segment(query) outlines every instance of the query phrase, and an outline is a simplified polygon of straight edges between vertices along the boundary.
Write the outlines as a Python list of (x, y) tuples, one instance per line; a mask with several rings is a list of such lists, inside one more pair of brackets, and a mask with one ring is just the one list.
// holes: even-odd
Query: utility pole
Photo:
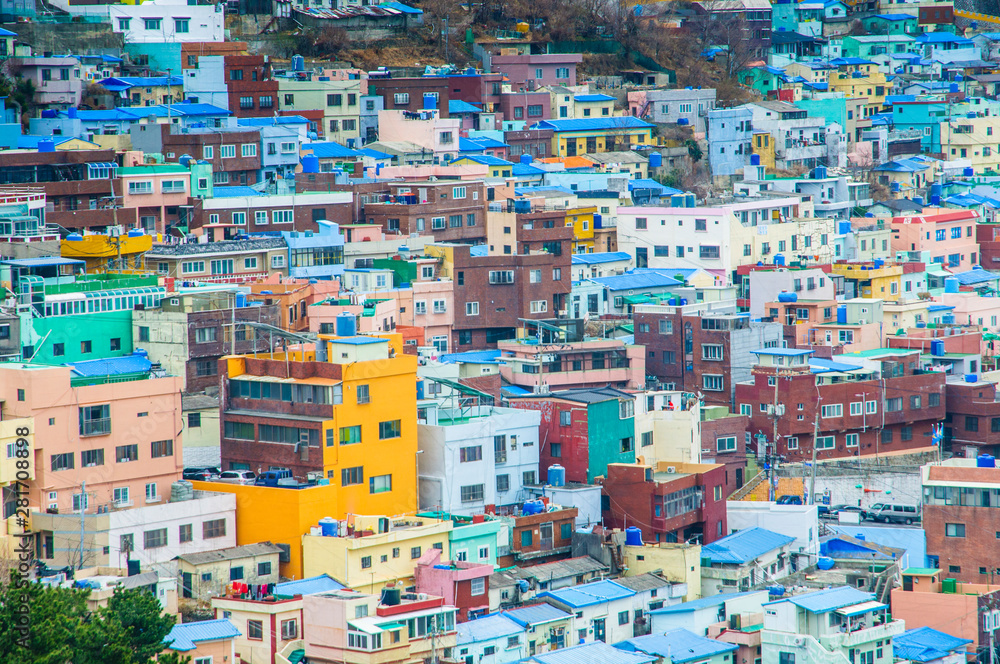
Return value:
[(814, 496), (815, 494), (816, 470), (817, 466), (817, 439), (819, 431), (819, 423), (821, 408), (821, 396), (817, 395), (817, 402), (816, 411), (814, 419), (814, 427), (812, 445), (812, 458), (811, 475), (809, 491), (809, 505), (815, 504)]
[(450, 15), (445, 15), (447, 16), (443, 19), (444, 27), (444, 45), (446, 65), (450, 63), (449, 52), (449, 23)]
[(768, 476), (769, 493), (768, 498), (773, 501), (776, 498), (773, 479), (777, 477), (774, 462), (778, 455), (777, 451), (778, 435), (778, 387), (780, 370), (775, 366), (774, 385), (774, 392), (772, 406), (772, 416), (773, 428), (771, 446), (773, 446), (773, 454), (768, 454), (767, 447), (765, 443), (765, 454), (764, 459), (765, 465), (770, 467), (770, 473)]
[(80, 552), (79, 565), (78, 569), (82, 569), (84, 565), (84, 550), (85, 528), (85, 512), (87, 500), (86, 487), (86, 483), (84, 480), (81, 484), (80, 515)]

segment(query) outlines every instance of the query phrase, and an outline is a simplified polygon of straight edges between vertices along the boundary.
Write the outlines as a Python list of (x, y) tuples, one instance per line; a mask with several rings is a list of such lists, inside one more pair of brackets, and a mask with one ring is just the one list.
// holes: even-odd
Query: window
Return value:
[(707, 360), (723, 360), (723, 346), (715, 344), (702, 344), (702, 359)]
[(465, 503), (482, 501), (484, 496), (484, 484), (478, 484), (474, 485), (469, 485), (460, 487), (461, 502)]
[(157, 31), (161, 30), (162, 26), (162, 19), (158, 18), (145, 18), (144, 21), (144, 26), (145, 30), (150, 31)]
[(483, 457), (482, 454), (482, 446), (469, 446), (460, 448), (460, 462), (463, 463), (481, 461)]
[(723, 437), (717, 438), (717, 451), (721, 453), (724, 452), (731, 452), (736, 450), (737, 441), (736, 437)]
[(369, 385), (357, 385), (356, 390), (357, 404), (366, 404), (370, 402), (369, 389)]
[(855, 447), (859, 447), (859, 434), (855, 433), (847, 433), (845, 439), (846, 445), (848, 448)]
[(88, 436), (107, 435), (111, 433), (110, 407), (109, 403), (103, 405), (83, 407), (79, 408), (79, 431), (81, 436)]
[(543, 313), (547, 311), (547, 300), (534, 300), (530, 302), (530, 313), (534, 314), (537, 313)]
[[(416, 559), (420, 557), (422, 549), (419, 545), (415, 547), (411, 547), (411, 559)], [(394, 548), (394, 557), (396, 557), (396, 551)]]
[(928, 395), (928, 407), (935, 407), (940, 406), (941, 401), (941, 397), (940, 393), (932, 393)]
[(257, 145), (250, 143), (246, 143), (241, 145), (241, 156), (245, 158), (257, 156)]
[(190, 19), (186, 18), (174, 18), (175, 32), (178, 33), (189, 33), (189, 27)]
[(203, 328), (196, 328), (195, 333), (197, 343), (207, 343), (216, 341), (217, 335), (217, 327), (205, 327)]
[(479, 596), (485, 594), (485, 579), (486, 578), (482, 577), (471, 579), (470, 586), (470, 594), (473, 596)]
[(401, 437), (401, 420), (392, 420), (394, 421), (379, 422), (379, 436), (380, 440), (396, 438)]
[(835, 449), (835, 436), (822, 436), (816, 438), (816, 450), (831, 449)]
[(392, 475), (376, 475), (376, 476), (368, 478), (368, 493), (384, 493), (388, 491), (392, 491)]
[(263, 625), (262, 621), (256, 620), (248, 620), (247, 625), (247, 637), (251, 640), (263, 640)]
[(721, 375), (715, 375), (703, 374), (703, 389), (709, 391), (722, 391), (724, 388), (724, 377)]
[(297, 619), (281, 620), (281, 636), (282, 640), (294, 640), (298, 638)]
[(466, 316), (479, 316), (479, 302), (466, 302)]
[(843, 404), (832, 404), (828, 405), (823, 405), (821, 411), (821, 417), (825, 418), (842, 417), (843, 415)]
[(361, 465), (356, 467), (344, 468), (341, 472), (341, 482), (342, 486), (348, 486), (362, 484), (363, 482), (363, 468)]
[(203, 539), (209, 539), (223, 537), (226, 535), (226, 519), (217, 519), (203, 522)]
[[(91, 467), (100, 465), (104, 465), (104, 449), (96, 449), (94, 450), (86, 450), (81, 452), (81, 463), (82, 467)], [(127, 488), (124, 489), (127, 495)], [(115, 502), (119, 502), (116, 498)], [(115, 489), (116, 492), (120, 490)]]
[(622, 453), (626, 453), (634, 451), (634, 437), (623, 437), (620, 442), (620, 449)]
[(184, 543), (193, 541), (193, 528), (191, 524), (186, 524), (179, 526), (179, 539), (180, 543)]
[(965, 538), (965, 524), (953, 523), (945, 523), (945, 536), (955, 538)]
[(514, 283), (514, 274), (513, 270), (493, 270), (489, 272), (489, 284), (510, 284)]
[(778, 664), (796, 664), (795, 654), (787, 652), (779, 652), (779, 659)]
[(372, 567), (372, 558), (369, 554), (369, 556), (363, 556), (361, 559), (361, 569), (368, 569)]
[(145, 487), (146, 502), (154, 502), (159, 500), (157, 492), (157, 485), (154, 481), (154, 483), (147, 483)]
[(974, 416), (965, 416), (965, 431), (976, 432), (979, 430), (979, 418)]
[(157, 441), (151, 442), (151, 458), (159, 458), (173, 456), (173, 440), (169, 439)]
[(897, 412), (902, 411), (903, 407), (901, 397), (894, 398), (885, 400), (885, 408), (887, 412)]
[(501, 494), (510, 490), (510, 476), (507, 474), (503, 474), (501, 475), (497, 475), (496, 480), (496, 491)]
[(118, 26), (120, 31), (126, 31), (130, 30), (130, 18), (118, 18)]
[(166, 528), (144, 531), (144, 549), (149, 549), (158, 548), (166, 546), (168, 541), (167, 530)]
[(408, 105), (410, 100), (409, 99), (409, 93), (394, 93), (393, 100), (395, 105)]
[(227, 145), (220, 145), (220, 157), (223, 159), (232, 158), (236, 158), (236, 147), (232, 143)]
[(152, 181), (133, 181), (128, 184), (129, 188), (128, 191), (129, 195), (137, 195), (150, 194), (154, 193)]
[(214, 158), (214, 146), (208, 145), (203, 146), (203, 159), (210, 160)]

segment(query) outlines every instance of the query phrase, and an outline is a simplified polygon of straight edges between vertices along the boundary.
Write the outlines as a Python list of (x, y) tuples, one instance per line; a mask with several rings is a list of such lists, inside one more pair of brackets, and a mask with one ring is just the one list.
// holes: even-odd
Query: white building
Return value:
[(807, 300), (834, 300), (836, 295), (834, 279), (820, 268), (777, 268), (772, 270), (754, 270), (742, 277), (745, 283), (740, 286), (746, 286), (750, 297), (749, 312), (753, 318), (763, 317), (766, 313), (766, 304), (777, 301), (781, 292), (797, 293), (800, 298)]
[(637, 396), (635, 409), (636, 451), (646, 465), (656, 466), (659, 461), (673, 460), (701, 464), (702, 437), (701, 408), (697, 400), (684, 398), (683, 393), (678, 391), (648, 391)]
[[(119, 5), (71, 5), (71, 13), (94, 13), (93, 8), (109, 17), (114, 32), (122, 34), (126, 43), (221, 42), (225, 40), (225, 4), (191, 4), (186, 0), (148, 0), (141, 4)], [(82, 7), (88, 7), (86, 12), (80, 12)]]
[(217, 107), (229, 110), (229, 93), (225, 78), (224, 56), (199, 56), (196, 67), (183, 69), (183, 79), (184, 99), (199, 103), (210, 104)]
[(635, 613), (633, 606), (636, 602), (635, 595), (640, 594), (644, 597), (639, 604), (644, 605), (649, 601), (651, 590), (645, 590), (639, 593), (612, 580), (604, 580), (541, 593), (536, 598), (559, 608), (576, 614), (576, 643), (599, 641), (610, 643), (617, 643), (635, 636)]
[(526, 499), (525, 484), (533, 484), (538, 475), (540, 412), (489, 406), (476, 406), (461, 409), (428, 408), (425, 420), (418, 424), (418, 474), (421, 509), (434, 509), (460, 515), (482, 513), (486, 505), (512, 505)]
[(456, 642), (457, 660), (471, 661), (475, 664), (510, 664), (528, 656), (525, 628), (502, 614), (495, 614), (458, 624), (458, 633)]
[[(795, 538), (791, 549), (794, 553), (815, 556), (819, 554), (819, 531), (818, 510), (815, 505), (779, 505), (773, 502), (761, 501), (727, 501), (727, 522), (730, 533), (755, 528), (761, 528)], [(807, 564), (804, 560), (800, 568)]]
[(748, 591), (760, 585), (776, 583), (788, 576), (793, 569), (791, 558), (795, 538), (761, 528), (755, 527), (735, 532), (702, 548), (701, 589), (704, 597), (733, 592)]
[(652, 633), (664, 633), (671, 630), (683, 628), (702, 636), (706, 635), (709, 626), (728, 620), (729, 616), (742, 613), (760, 613), (762, 605), (767, 602), (769, 596), (767, 590), (760, 590), (707, 597), (663, 608), (650, 612), (650, 621)]

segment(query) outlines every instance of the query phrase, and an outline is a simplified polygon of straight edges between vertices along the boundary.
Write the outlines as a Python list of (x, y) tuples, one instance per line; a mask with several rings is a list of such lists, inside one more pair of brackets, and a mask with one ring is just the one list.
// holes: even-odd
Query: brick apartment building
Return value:
[(44, 191), (50, 208), (46, 213), (46, 221), (70, 229), (102, 229), (111, 225), (119, 224), (131, 227), (137, 224), (137, 208), (114, 208), (112, 203), (122, 196), (121, 180), (113, 176), (117, 167), (115, 150), (78, 151), (0, 152), (0, 185), (39, 185)]
[(783, 328), (781, 324), (752, 321), (749, 317), (737, 315), (733, 306), (722, 303), (677, 306), (639, 305), (634, 310), (635, 343), (646, 347), (646, 370), (669, 390), (675, 389), (703, 393), (706, 405), (731, 406), (735, 384), (750, 377), (750, 368), (754, 362), (753, 350), (782, 346)]
[(428, 245), (425, 252), (443, 258), (441, 274), (453, 279), (455, 303), (463, 303), (454, 314), (452, 348), (458, 351), (495, 347), (497, 341), (513, 338), (521, 319), (546, 319), (565, 308), (565, 300), (571, 289), (569, 243), (573, 229), (563, 228), (565, 240), (555, 241), (560, 253), (552, 253), (533, 248), (531, 254), (472, 256), (470, 245)]
[(487, 203), (484, 183), (480, 181), (415, 181), (400, 183), (387, 183), (384, 192), (360, 194), (364, 223), (379, 224), (387, 235), (396, 234), (409, 235), (413, 234), (432, 235), (437, 242), (464, 242), (479, 244), (486, 240), (485, 212)]
[(602, 514), (605, 526), (611, 528), (640, 527), (644, 542), (686, 543), (694, 538), (702, 544), (708, 544), (728, 534), (726, 517), (725, 468), (718, 464), (699, 464), (679, 462), (661, 462), (655, 467), (639, 464), (609, 464), (606, 477), (598, 480), (602, 487)]
[(996, 545), (1000, 524), (1000, 469), (993, 467), (977, 467), (976, 459), (950, 459), (944, 462), (926, 465), (921, 468), (921, 480), (923, 491), (922, 524), (927, 540), (927, 555), (931, 562), (930, 567), (942, 570), (946, 578), (954, 578), (961, 582), (995, 583), (997, 571), (1000, 567), (1000, 548)]
[(701, 424), (702, 460), (706, 463), (722, 464), (724, 468), (725, 487), (724, 492), (727, 497), (742, 487), (747, 479), (746, 475), (747, 455), (747, 433), (751, 419), (745, 415), (733, 415), (711, 418), (711, 409), (706, 409), (705, 416)]
[[(945, 373), (920, 371), (920, 350), (879, 349), (856, 355), (842, 355), (818, 365), (814, 374), (809, 364), (812, 351), (774, 348), (758, 351), (759, 363), (753, 367), (751, 381), (736, 384), (737, 411), (750, 417), (750, 431), (759, 432), (756, 445), (762, 444), (761, 436), (765, 437), (769, 452), (775, 452), (790, 462), (812, 457), (814, 426), (818, 420), (817, 454), (819, 458), (834, 458), (894, 452), (932, 445), (932, 426), (945, 416)], [(774, 407), (777, 403), (777, 448), (773, 448)], [(859, 371), (863, 355), (867, 371)]]
[(508, 131), (504, 133), (504, 140), (508, 145), (508, 157), (512, 160), (519, 160), (520, 156), (526, 154), (530, 155), (534, 158), (545, 158), (553, 156), (552, 151), (553, 130), (549, 128), (543, 129), (529, 129), (518, 131)]
[(278, 107), (278, 81), (271, 79), (271, 67), (265, 55), (227, 55), (224, 59), (225, 80), (228, 90), (230, 111), (237, 117), (257, 117), (272, 116)]
[[(392, 78), (369, 80), (369, 86), (370, 94), (382, 97), (385, 110), (421, 111), (428, 108), (439, 109), (439, 118), (449, 118), (449, 102), (451, 98), (451, 87), (447, 78), (435, 77), (416, 77), (414, 78)], [(425, 105), (425, 96), (429, 96), (428, 103), (434, 105)], [(433, 102), (430, 101), (430, 96), (434, 98)]]
[(291, 195), (222, 197), (203, 200), (192, 210), (189, 222), (191, 230), (200, 229), (214, 233), (216, 239), (231, 239), (240, 234), (250, 232), (299, 231), (318, 231), (317, 221), (323, 220), (341, 224), (352, 224), (351, 205), (351, 194), (335, 191), (329, 193), (313, 192)]
[(276, 326), (280, 324), (278, 306), (271, 305), (236, 303), (234, 293), (218, 292), (205, 294), (183, 294), (162, 300), (160, 308), (133, 311), (133, 327), (135, 343), (147, 351), (151, 360), (164, 366), (170, 373), (184, 378), (185, 392), (191, 393), (217, 389), (219, 360), (223, 355), (244, 354), (270, 350), (269, 339), (266, 333), (245, 324), (251, 322)]
[(200, 129), (190, 128), (183, 131), (178, 125), (136, 125), (130, 130), (134, 149), (149, 153), (163, 153), (167, 162), (175, 162), (183, 155), (210, 162), (212, 166), (214, 183), (218, 185), (251, 185), (256, 183), (261, 167), (260, 142), (260, 130), (255, 128), (225, 129)]

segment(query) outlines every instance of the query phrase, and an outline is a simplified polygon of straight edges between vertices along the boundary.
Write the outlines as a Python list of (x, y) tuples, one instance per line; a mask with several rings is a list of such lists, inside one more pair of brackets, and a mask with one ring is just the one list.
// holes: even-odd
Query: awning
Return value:
[(835, 612), (843, 616), (852, 617), (867, 613), (876, 610), (887, 608), (887, 605), (876, 601), (870, 601), (838, 609)]

